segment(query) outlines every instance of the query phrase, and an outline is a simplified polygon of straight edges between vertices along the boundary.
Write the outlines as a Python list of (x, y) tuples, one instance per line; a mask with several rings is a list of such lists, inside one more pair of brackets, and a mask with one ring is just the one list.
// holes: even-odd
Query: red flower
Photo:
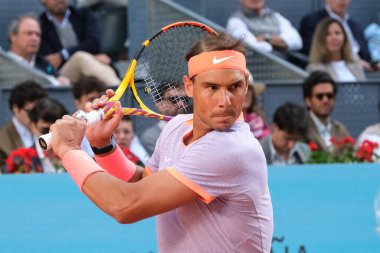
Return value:
[(13, 150), (10, 154), (6, 160), (7, 168), (8, 172), (13, 173), (24, 173), (37, 172), (41, 172), (43, 171), (42, 167), (41, 162), (38, 157), (37, 151), (33, 148), (23, 148), (23, 147), (16, 150)]
[(310, 150), (314, 151), (317, 150), (318, 150), (318, 146), (315, 142), (311, 141), (310, 141), (308, 145), (309, 145)]
[(343, 138), (343, 142), (346, 144), (356, 145), (354, 144), (356, 143), (355, 139), (350, 136), (347, 136)]

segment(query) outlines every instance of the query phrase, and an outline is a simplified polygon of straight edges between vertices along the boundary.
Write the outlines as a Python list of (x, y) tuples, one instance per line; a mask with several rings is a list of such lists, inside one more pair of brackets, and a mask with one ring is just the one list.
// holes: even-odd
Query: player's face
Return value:
[(119, 125), (117, 129), (115, 130), (114, 134), (117, 144), (122, 148), (129, 148), (131, 144), (134, 134), (133, 126), (131, 121), (122, 120)]
[(40, 45), (41, 37), (41, 32), (40, 27), (37, 21), (31, 18), (25, 18), (20, 22), (19, 26), (18, 33), (10, 36), (10, 38), (12, 45), (12, 49), (15, 53), (20, 55), (24, 57), (29, 57), (29, 56), (37, 53), (39, 49)]
[(194, 107), (194, 125), (197, 124), (203, 131), (222, 130), (230, 128), (240, 115), (247, 91), (247, 80), (245, 74), (238, 70), (221, 69), (217, 70), (213, 70), (201, 73), (195, 76), (192, 81), (185, 78), (185, 85), (188, 96), (193, 97)]
[(241, 5), (244, 6), (244, 7), (255, 11), (258, 12), (262, 9), (264, 8), (265, 1), (263, 0), (241, 0)]
[(322, 118), (326, 118), (330, 115), (333, 110), (334, 105), (335, 101), (335, 95), (332, 84), (328, 83), (322, 83), (315, 85), (312, 90), (312, 93), (310, 98), (306, 98), (305, 102), (310, 109), (317, 117)]

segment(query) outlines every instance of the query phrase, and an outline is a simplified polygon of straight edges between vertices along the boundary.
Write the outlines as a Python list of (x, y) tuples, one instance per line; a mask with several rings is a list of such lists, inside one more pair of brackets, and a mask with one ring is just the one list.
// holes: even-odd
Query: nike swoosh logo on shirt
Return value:
[(213, 59), (213, 64), (218, 64), (226, 60), (233, 58), (234, 56), (225, 57), (223, 58), (217, 59), (215, 55)]

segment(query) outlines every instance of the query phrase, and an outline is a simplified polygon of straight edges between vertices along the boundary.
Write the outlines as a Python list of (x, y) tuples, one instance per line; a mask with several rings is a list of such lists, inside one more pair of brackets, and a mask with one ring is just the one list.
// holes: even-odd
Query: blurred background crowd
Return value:
[[(380, 162), (380, 24), (380, 3), (374, 0), (362, 1), (343, 0), (305, 1), (301, 7), (297, 1), (253, 0), (200, 0), (196, 1), (168, 0), (46, 0), (36, 1), (20, 0), (14, 1), (0, 0), (1, 4), (9, 1), (9, 6), (3, 4), (0, 22), (3, 32), (0, 38), (0, 94), (1, 98), (0, 163), (1, 173), (29, 173), (34, 172), (59, 173), (64, 171), (60, 162), (51, 151), (43, 151), (38, 147), (37, 136), (49, 132), (49, 126), (64, 115), (83, 108), (86, 103), (100, 96), (109, 87), (117, 87), (123, 77), (131, 57), (143, 40), (163, 26), (175, 21), (192, 20), (203, 22), (219, 32), (225, 32), (239, 39), (244, 39), (247, 47), (247, 66), (251, 73), (248, 92), (243, 110), (244, 119), (262, 146), (268, 165), (282, 165), (307, 163), (364, 162)], [(143, 166), (152, 154), (156, 140), (165, 123), (148, 119), (125, 117), (115, 133), (116, 140), (128, 158)], [(163, 97), (171, 107), (169, 115), (178, 112), (171, 98), (182, 94), (171, 94), (169, 90)], [(88, 143), (84, 138), (81, 148), (93, 155)], [(123, 104), (133, 106), (135, 102), (130, 100)]]

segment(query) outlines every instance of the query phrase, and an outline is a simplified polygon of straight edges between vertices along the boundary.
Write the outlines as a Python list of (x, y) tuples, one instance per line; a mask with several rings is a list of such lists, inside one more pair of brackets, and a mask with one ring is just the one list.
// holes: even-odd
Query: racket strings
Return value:
[[(187, 72), (187, 62), (185, 58), (188, 49), (198, 40), (211, 33), (198, 26), (186, 25), (181, 26), (175, 26), (155, 37), (143, 51), (138, 60), (135, 72), (135, 79), (144, 80), (136, 85), (143, 90), (144, 96), (139, 93), (140, 97), (146, 97), (146, 100), (152, 101), (157, 110), (164, 115), (173, 116), (179, 113), (192, 113), (192, 99), (186, 96), (183, 83), (183, 77)], [(142, 103), (149, 103), (144, 101)]]

